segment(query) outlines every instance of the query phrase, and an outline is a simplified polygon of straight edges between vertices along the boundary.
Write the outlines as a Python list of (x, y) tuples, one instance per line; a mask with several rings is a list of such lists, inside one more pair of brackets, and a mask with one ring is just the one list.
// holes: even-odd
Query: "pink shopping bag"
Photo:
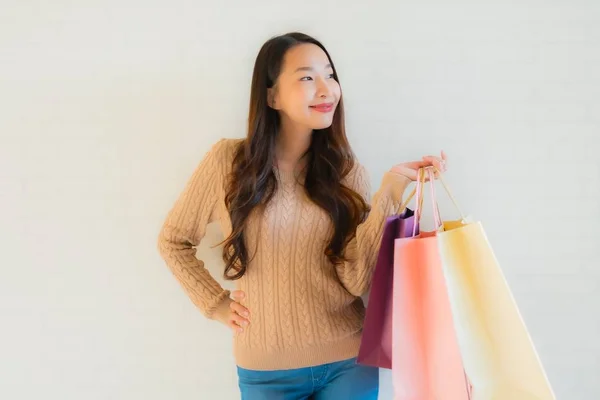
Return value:
[[(437, 244), (437, 231), (442, 225), (433, 192), (433, 174), (428, 169), (434, 203), (434, 214), (437, 230), (430, 232), (422, 232), (412, 237), (396, 239), (394, 249), (393, 310), (392, 371), (395, 400), (465, 400), (470, 398), (470, 386), (464, 370), (453, 321), (449, 299)], [(419, 224), (422, 213), (422, 191), (424, 184), (424, 173), (421, 169), (418, 178), (415, 214), (415, 226)]]

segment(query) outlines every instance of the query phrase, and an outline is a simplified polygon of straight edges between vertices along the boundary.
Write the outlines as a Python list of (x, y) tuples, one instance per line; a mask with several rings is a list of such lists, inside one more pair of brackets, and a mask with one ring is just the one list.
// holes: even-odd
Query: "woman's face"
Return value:
[(269, 90), (269, 105), (274, 109), (278, 110), (285, 123), (291, 123), (296, 126), (312, 129), (323, 129), (330, 126), (341, 95), (340, 85), (334, 78), (333, 69), (325, 52), (319, 47), (313, 44), (302, 44), (289, 49), (285, 55), (281, 72), (274, 87)]

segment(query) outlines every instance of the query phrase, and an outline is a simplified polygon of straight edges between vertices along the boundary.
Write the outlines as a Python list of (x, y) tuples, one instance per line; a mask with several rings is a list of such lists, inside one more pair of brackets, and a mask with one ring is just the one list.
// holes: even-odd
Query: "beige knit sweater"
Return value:
[[(364, 306), (361, 297), (369, 288), (386, 218), (398, 211), (408, 179), (391, 172), (385, 172), (380, 187), (370, 203), (372, 208), (366, 220), (358, 226), (355, 237), (344, 250), (349, 261), (335, 268), (323, 252), (333, 229), (326, 212), (310, 201), (293, 175), (275, 169), (280, 188), (261, 216), (255, 211), (250, 216), (245, 238), (251, 260), (245, 275), (234, 283), (247, 294), (241, 303), (251, 311), (251, 324), (241, 333), (232, 334), (236, 364), (244, 368), (262, 370), (298, 368), (342, 360), (356, 356), (358, 352), (364, 315)], [(159, 236), (159, 250), (166, 263), (193, 302), (206, 317), (214, 319), (214, 311), (230, 294), (206, 270), (203, 262), (196, 257), (196, 247), (205, 235), (206, 225), (213, 221), (218, 222), (226, 238), (231, 231), (231, 222), (224, 201), (224, 181), (231, 169), (234, 147), (243, 139), (222, 139), (215, 144), (203, 158), (168, 215)], [(359, 162), (344, 182), (369, 201), (370, 187), (367, 172)]]

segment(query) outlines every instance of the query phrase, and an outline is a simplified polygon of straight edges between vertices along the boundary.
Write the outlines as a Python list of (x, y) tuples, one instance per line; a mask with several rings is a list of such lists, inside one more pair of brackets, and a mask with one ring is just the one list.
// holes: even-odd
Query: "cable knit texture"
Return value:
[[(278, 191), (263, 212), (253, 211), (249, 217), (245, 238), (251, 260), (245, 275), (234, 283), (247, 294), (241, 303), (251, 311), (251, 324), (241, 333), (232, 334), (236, 364), (246, 369), (267, 370), (298, 368), (342, 360), (357, 356), (365, 310), (361, 297), (369, 288), (386, 218), (398, 211), (408, 179), (391, 172), (385, 172), (379, 189), (370, 201), (369, 177), (364, 167), (359, 162), (343, 182), (362, 195), (372, 208), (366, 220), (357, 227), (356, 234), (344, 251), (348, 261), (334, 268), (323, 251), (334, 229), (326, 212), (310, 201), (303, 189), (302, 178), (298, 179), (291, 173), (274, 169), (278, 182)], [(160, 254), (191, 300), (206, 317), (213, 318), (216, 309), (230, 294), (205, 269), (204, 262), (196, 257), (196, 248), (204, 236), (207, 224), (218, 221), (225, 238), (231, 233), (231, 222), (224, 201), (226, 180), (231, 168), (234, 149), (243, 139), (220, 139), (205, 155), (167, 216), (158, 239)]]

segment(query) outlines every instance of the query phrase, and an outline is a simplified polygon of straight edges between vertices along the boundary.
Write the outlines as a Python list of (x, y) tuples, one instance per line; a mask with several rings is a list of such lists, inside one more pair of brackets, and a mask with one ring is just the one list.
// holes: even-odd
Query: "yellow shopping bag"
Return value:
[[(447, 287), (454, 323), (464, 367), (473, 388), (473, 400), (555, 400), (552, 389), (513, 296), (480, 222), (468, 223), (461, 212), (462, 220), (449, 222), (445, 220), (443, 231), (437, 234), (438, 247)], [(440, 180), (455, 204), (457, 203), (441, 178)]]

